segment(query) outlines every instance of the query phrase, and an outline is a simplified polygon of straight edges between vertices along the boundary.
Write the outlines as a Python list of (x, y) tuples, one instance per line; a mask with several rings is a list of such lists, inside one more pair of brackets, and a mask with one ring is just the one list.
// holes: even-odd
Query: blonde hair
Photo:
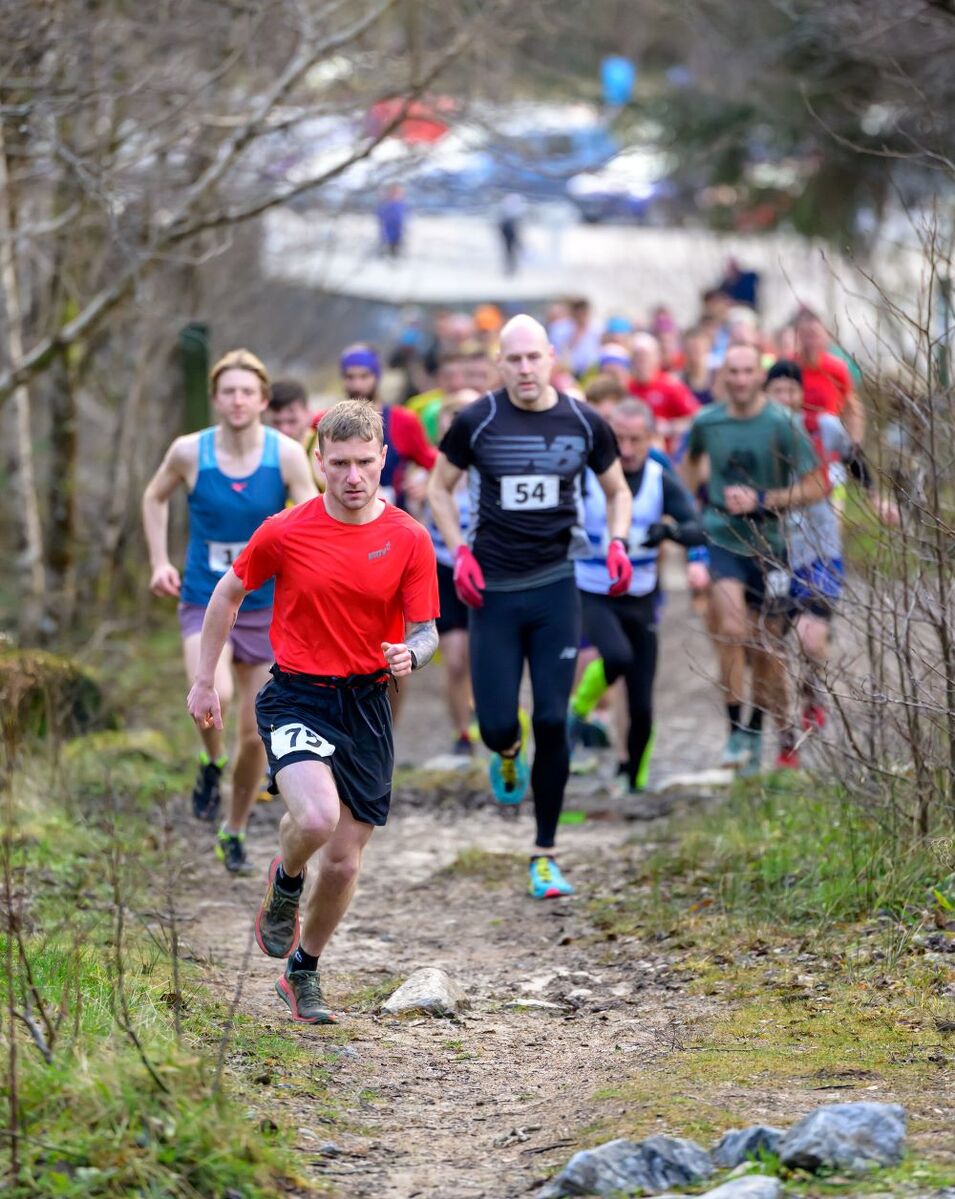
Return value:
[(319, 423), (317, 432), (320, 453), (325, 454), (325, 442), (342, 441), (357, 438), (366, 441), (376, 441), (381, 448), (384, 444), (384, 432), (382, 417), (371, 404), (362, 400), (344, 400), (339, 402), (326, 412)]
[(213, 366), (210, 371), (209, 378), (210, 394), (215, 394), (219, 377), (228, 370), (244, 370), (254, 374), (260, 381), (265, 399), (271, 400), (271, 385), (267, 369), (260, 359), (246, 349), (240, 348), (225, 353)]

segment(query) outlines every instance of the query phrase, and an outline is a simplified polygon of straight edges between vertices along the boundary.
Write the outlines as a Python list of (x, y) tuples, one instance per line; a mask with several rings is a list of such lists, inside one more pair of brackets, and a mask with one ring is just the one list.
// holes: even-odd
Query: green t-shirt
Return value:
[(768, 553), (781, 556), (785, 542), (783, 524), (778, 516), (768, 513), (756, 518), (729, 514), (725, 510), (724, 494), (726, 486), (741, 485), (765, 491), (788, 487), (817, 467), (819, 460), (809, 438), (787, 409), (768, 401), (757, 415), (746, 419), (733, 418), (724, 404), (712, 404), (699, 410), (689, 431), (687, 453), (693, 458), (705, 453), (709, 460), (708, 502), (703, 514), (703, 528), (712, 543), (735, 553), (747, 556)]

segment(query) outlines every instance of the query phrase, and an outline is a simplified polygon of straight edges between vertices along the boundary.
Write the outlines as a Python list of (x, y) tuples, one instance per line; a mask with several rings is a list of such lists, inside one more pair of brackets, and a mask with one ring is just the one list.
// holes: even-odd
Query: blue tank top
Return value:
[[(261, 460), (255, 472), (243, 478), (232, 478), (219, 471), (215, 451), (215, 427), (203, 430), (199, 436), (196, 484), (188, 495), (189, 535), (181, 592), (182, 602), (206, 606), (218, 582), (230, 567), (260, 524), (269, 516), (283, 510), (287, 497), (287, 488), (281, 476), (278, 433), (266, 426)], [(274, 582), (270, 581), (247, 596), (243, 603), (243, 610), (270, 608), (273, 602)]]

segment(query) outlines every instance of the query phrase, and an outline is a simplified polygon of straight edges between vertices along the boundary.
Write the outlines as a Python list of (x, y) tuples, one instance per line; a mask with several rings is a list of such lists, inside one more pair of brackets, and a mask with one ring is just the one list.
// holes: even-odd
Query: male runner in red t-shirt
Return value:
[(659, 342), (651, 333), (637, 333), (633, 339), (632, 377), (628, 385), (630, 394), (648, 404), (654, 416), (657, 430), (663, 438), (665, 451), (671, 455), (701, 404), (683, 381), (661, 369), (661, 356)]
[(824, 325), (812, 311), (804, 308), (798, 315), (795, 323), (796, 345), (796, 360), (801, 369), (803, 390), (803, 412), (808, 415), (826, 412), (839, 417), (854, 445), (861, 444), (865, 429), (865, 415), (861, 402), (853, 387), (850, 373), (845, 361), (828, 352), (830, 339)]
[[(411, 517), (377, 496), (386, 451), (380, 415), (367, 403), (344, 400), (327, 413), (319, 428), (319, 457), (328, 484), (325, 495), (269, 519), (258, 529), (213, 593), (203, 625), (198, 672), (186, 706), (200, 728), (221, 727), (221, 714), (213, 681), (215, 664), (244, 595), (274, 576), (276, 582), (271, 641), (275, 656), (272, 679), (259, 694), (255, 710), (275, 784), (288, 809), (280, 824), (280, 853), (271, 863), (268, 889), (256, 919), (256, 940), (267, 955), (290, 960), (275, 987), (297, 1021), (335, 1023), (321, 993), (316, 962), (352, 900), (364, 847), (376, 826), (384, 826), (389, 808), (394, 757), (391, 714), (386, 692), (388, 678), (400, 678), (425, 665), (436, 649), (438, 602), (435, 556), (428, 531)], [(299, 908), (308, 860), (320, 850), (318, 877), (304, 911), (299, 942)]]

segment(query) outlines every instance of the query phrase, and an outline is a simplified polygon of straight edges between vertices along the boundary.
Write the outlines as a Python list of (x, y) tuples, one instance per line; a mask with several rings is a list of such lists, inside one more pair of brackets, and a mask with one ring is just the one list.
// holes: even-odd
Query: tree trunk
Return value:
[(74, 620), (76, 609), (76, 517), (78, 417), (76, 397), (77, 380), (66, 349), (52, 374), (50, 394), (50, 463), (48, 487), (48, 532), (46, 554), (49, 591), (49, 614), (59, 629), (69, 628)]
[[(46, 590), (42, 530), (35, 477), (29, 388), (20, 384), (12, 395), (15, 414), (15, 433), (12, 451), (15, 478), (16, 510), (21, 553), (23, 587), (18, 606), (18, 619), (21, 642), (38, 640), (43, 627)], [(14, 236), (16, 224), (12, 208), (3, 124), (0, 118), (0, 285), (6, 316), (5, 355), (13, 367), (23, 356), (22, 309), (16, 269)]]

